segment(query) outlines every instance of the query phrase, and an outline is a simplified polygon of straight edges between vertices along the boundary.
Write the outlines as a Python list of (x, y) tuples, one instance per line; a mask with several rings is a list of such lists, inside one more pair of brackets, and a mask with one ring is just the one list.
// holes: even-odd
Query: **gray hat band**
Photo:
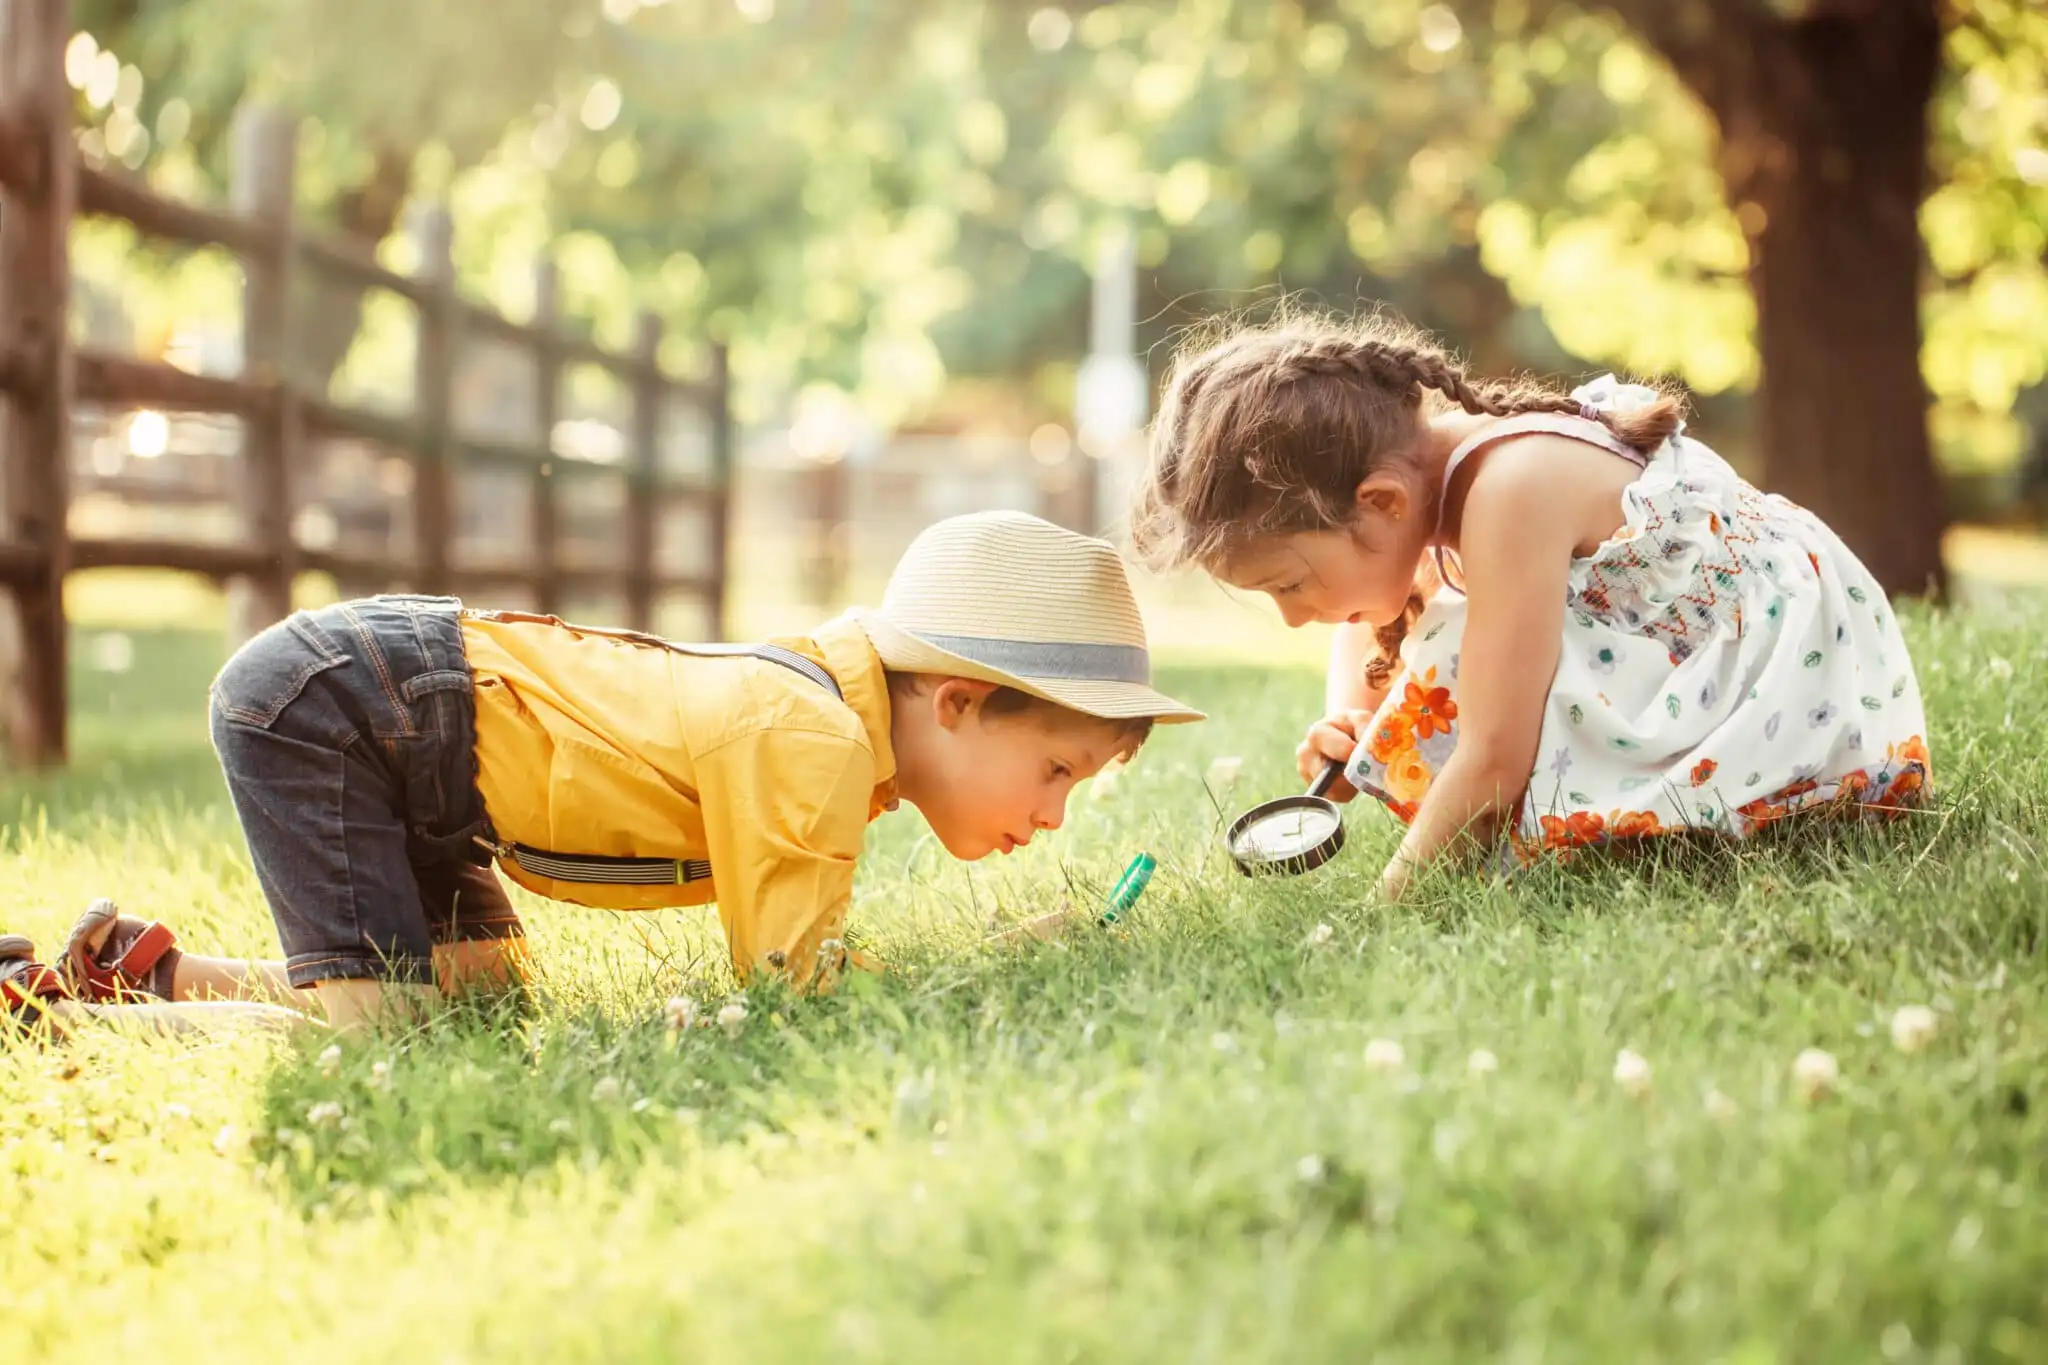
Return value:
[(1074, 642), (1040, 642), (911, 632), (907, 632), (935, 647), (983, 665), (1024, 678), (1116, 682), (1148, 686), (1151, 680), (1148, 650), (1138, 646)]

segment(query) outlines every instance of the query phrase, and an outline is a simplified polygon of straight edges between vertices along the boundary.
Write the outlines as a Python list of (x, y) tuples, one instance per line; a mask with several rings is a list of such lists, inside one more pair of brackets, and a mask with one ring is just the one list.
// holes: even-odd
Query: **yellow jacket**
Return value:
[[(468, 611), (461, 623), (475, 686), (477, 781), (508, 878), (543, 896), (598, 908), (632, 910), (717, 903), (736, 971), (785, 967), (792, 980), (808, 984), (821, 966), (837, 966), (828, 941), (841, 938), (866, 824), (896, 802), (887, 676), (865, 634), (849, 620), (830, 623), (812, 636), (774, 641), (823, 665), (838, 683), (845, 700), (783, 665), (751, 658), (695, 657), (612, 633), (580, 629), (548, 616)], [(663, 886), (552, 881), (501, 855), (514, 842), (554, 853), (709, 861), (710, 878)]]

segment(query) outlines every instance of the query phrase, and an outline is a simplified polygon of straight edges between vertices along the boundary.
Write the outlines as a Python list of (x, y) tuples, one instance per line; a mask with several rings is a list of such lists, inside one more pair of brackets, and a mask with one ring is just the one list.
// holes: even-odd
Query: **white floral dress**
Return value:
[[(1445, 481), (1472, 452), (1511, 435), (1542, 431), (1586, 441), (1642, 467), (1623, 499), (1625, 523), (1612, 538), (1571, 566), (1562, 652), (1545, 707), (1537, 765), (1504, 849), (1510, 866), (1555, 849), (1681, 830), (1703, 830), (1741, 837), (1796, 810), (1827, 803), (1842, 811), (1893, 813), (1924, 801), (1930, 777), (1923, 707), (1915, 673), (1886, 597), (1851, 551), (1816, 517), (1786, 500), (1757, 492), (1712, 450), (1680, 431), (1646, 460), (1597, 421), (1545, 413), (1504, 419), (1477, 432), (1452, 454)], [(1448, 586), (1439, 590), (1403, 642), (1400, 671), (1347, 769), (1348, 780), (1410, 822), (1458, 741), (1457, 681), (1466, 599)], [(1587, 409), (1622, 411), (1656, 399), (1653, 391), (1606, 377), (1573, 393)]]

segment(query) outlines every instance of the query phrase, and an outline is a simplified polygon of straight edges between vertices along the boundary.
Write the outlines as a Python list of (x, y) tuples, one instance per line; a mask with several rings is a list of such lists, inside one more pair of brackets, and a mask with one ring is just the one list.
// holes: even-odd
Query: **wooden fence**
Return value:
[[(69, 0), (0, 0), (0, 402), (7, 474), (0, 574), (17, 607), (20, 664), (7, 719), (13, 760), (30, 766), (62, 763), (66, 750), (64, 577), (70, 570), (118, 565), (198, 571), (232, 587), (242, 633), (287, 615), (296, 573), (325, 570), (343, 581), (438, 593), (518, 592), (549, 612), (572, 591), (611, 588), (623, 593), (627, 625), (650, 629), (657, 598), (680, 593), (705, 599), (712, 637), (722, 636), (732, 443), (724, 349), (713, 345), (707, 378), (682, 382), (659, 368), (660, 321), (643, 315), (633, 353), (618, 355), (558, 326), (552, 269), (540, 267), (534, 320), (518, 325), (455, 292), (447, 214), (423, 214), (417, 274), (390, 271), (361, 246), (309, 234), (294, 221), (294, 127), (274, 114), (245, 116), (238, 130), (234, 212), (161, 199), (135, 180), (82, 163), (74, 142), (73, 93), (64, 79)], [(121, 218), (154, 240), (230, 250), (243, 264), (243, 374), (223, 378), (74, 346), (69, 339), (69, 233), (75, 214)], [(68, 523), (73, 403), (96, 403), (240, 418), (239, 544), (71, 536)], [(403, 417), (333, 400), (295, 372), (290, 342), (301, 271), (407, 298), (418, 312), (413, 411)], [(553, 444), (565, 366), (601, 366), (631, 390), (621, 566), (579, 567), (558, 557), (557, 480), (620, 471), (560, 456)], [(294, 537), (294, 484), (309, 440), (347, 436), (402, 452), (411, 464), (411, 552), (400, 559), (301, 546)], [(517, 347), (532, 357), (534, 442), (469, 437), (452, 421), (450, 392), (460, 345), (470, 336)], [(517, 566), (451, 564), (451, 473), (458, 467), (517, 471), (531, 480), (529, 552)], [(684, 483), (664, 478), (658, 461), (663, 415), (673, 398), (698, 407), (709, 431), (709, 478)], [(681, 576), (657, 572), (656, 541), (662, 507), (686, 499), (703, 509), (709, 571)]]

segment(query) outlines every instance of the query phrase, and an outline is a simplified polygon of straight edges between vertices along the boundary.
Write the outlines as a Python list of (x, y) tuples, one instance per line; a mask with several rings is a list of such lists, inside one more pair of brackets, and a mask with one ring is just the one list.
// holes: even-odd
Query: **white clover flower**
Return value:
[(317, 1056), (316, 1067), (323, 1077), (331, 1078), (338, 1074), (342, 1059), (342, 1051), (339, 1045), (330, 1045)]
[(1932, 1009), (1918, 1004), (1900, 1007), (1892, 1017), (1890, 1028), (1892, 1040), (1899, 1050), (1909, 1053), (1919, 1053), (1930, 1043), (1938, 1031), (1939, 1025), (1938, 1017)]
[(1303, 1156), (1296, 1162), (1296, 1175), (1301, 1182), (1307, 1184), (1321, 1183), (1326, 1173), (1326, 1166), (1324, 1160), (1320, 1155), (1312, 1153)]
[(1831, 1092), (1839, 1080), (1840, 1070), (1837, 1060), (1830, 1052), (1816, 1048), (1802, 1049), (1794, 1060), (1793, 1075), (1795, 1085), (1802, 1098), (1810, 1102), (1823, 1098)]
[(1493, 1074), (1499, 1070), (1499, 1060), (1493, 1052), (1484, 1048), (1473, 1050), (1468, 1058), (1467, 1069), (1469, 1074), (1474, 1077), (1481, 1077)]
[(916, 1075), (901, 1077), (894, 1090), (894, 1104), (895, 1118), (899, 1123), (914, 1124), (928, 1118), (934, 1094), (934, 1078), (929, 1071), (921, 1076)]
[(1737, 1111), (1734, 1102), (1717, 1089), (1710, 1087), (1703, 1097), (1703, 1108), (1709, 1117), (1718, 1120), (1723, 1120), (1733, 1117)]
[(557, 1118), (548, 1124), (548, 1130), (550, 1134), (561, 1136), (570, 1134), (574, 1129), (573, 1123), (565, 1118)]
[(317, 1128), (338, 1125), (343, 1117), (343, 1109), (339, 1103), (331, 1101), (323, 1101), (313, 1105), (307, 1110), (306, 1120), (311, 1127)]
[(1093, 798), (1099, 800), (1107, 799), (1114, 791), (1116, 786), (1121, 779), (1123, 764), (1111, 764), (1100, 771), (1090, 780), (1090, 784)]
[(615, 1101), (621, 1096), (622, 1086), (615, 1076), (606, 1076), (599, 1079), (593, 1086), (590, 1097), (594, 1103), (607, 1104)]
[(684, 996), (669, 998), (664, 1007), (664, 1015), (667, 1027), (673, 1031), (682, 1031), (690, 1028), (697, 1022), (698, 1006), (694, 999)]
[(1988, 663), (1987, 670), (1992, 678), (2001, 682), (2010, 680), (2014, 674), (2014, 667), (2011, 662), (2002, 657), (1994, 657)]
[(1212, 760), (1207, 771), (1207, 785), (1219, 792), (1227, 790), (1235, 784), (1241, 773), (1244, 760), (1238, 756), (1219, 756)]
[(1233, 1034), (1219, 1031), (1212, 1034), (1210, 1042), (1213, 1050), (1219, 1053), (1234, 1053), (1237, 1049), (1237, 1040)]
[(1320, 922), (1307, 934), (1307, 944), (1312, 948), (1319, 948), (1327, 946), (1334, 938), (1334, 928), (1327, 923)]
[(227, 1156), (243, 1148), (246, 1144), (246, 1139), (242, 1130), (234, 1124), (225, 1124), (217, 1131), (212, 1142), (212, 1148), (218, 1155)]
[(1405, 1051), (1399, 1042), (1387, 1039), (1373, 1039), (1368, 1042), (1364, 1052), (1364, 1062), (1368, 1069), (1385, 1072), (1399, 1070), (1405, 1063)]
[(722, 1006), (717, 1015), (717, 1023), (731, 1037), (737, 1037), (749, 1014), (744, 1004), (733, 1002)]
[(372, 1064), (368, 1083), (372, 1089), (389, 1089), (391, 1069), (387, 1061), (379, 1060)]
[(1631, 1097), (1640, 1098), (1647, 1096), (1652, 1090), (1652, 1067), (1645, 1057), (1630, 1049), (1623, 1049), (1618, 1052), (1613, 1071), (1613, 1078), (1616, 1084)]
[(161, 1116), (167, 1121), (186, 1121), (191, 1119), (192, 1115), (190, 1108), (182, 1103), (173, 1102), (164, 1106)]

